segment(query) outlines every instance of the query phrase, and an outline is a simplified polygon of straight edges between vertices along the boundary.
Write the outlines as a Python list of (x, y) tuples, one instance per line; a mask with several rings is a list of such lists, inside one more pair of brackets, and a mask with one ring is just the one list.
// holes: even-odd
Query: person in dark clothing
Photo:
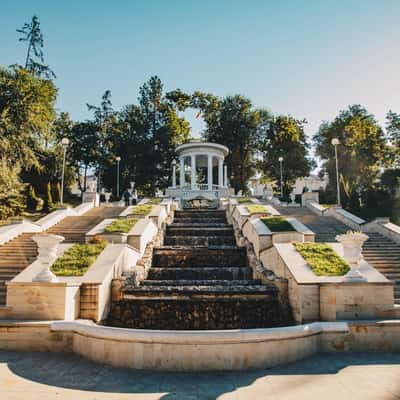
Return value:
[(123, 197), (125, 202), (125, 206), (129, 206), (130, 204), (130, 200), (131, 196), (130, 192), (126, 189), (123, 194)]

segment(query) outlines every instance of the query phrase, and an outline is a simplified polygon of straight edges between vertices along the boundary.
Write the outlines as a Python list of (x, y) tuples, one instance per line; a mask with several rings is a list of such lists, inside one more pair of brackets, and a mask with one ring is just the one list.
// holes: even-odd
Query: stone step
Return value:
[(190, 299), (209, 298), (211, 294), (214, 299), (220, 298), (231, 299), (232, 297), (239, 298), (243, 296), (249, 297), (270, 296), (277, 293), (277, 287), (270, 285), (237, 285), (231, 286), (222, 285), (218, 286), (212, 285), (186, 285), (180, 286), (176, 285), (172, 286), (163, 286), (141, 286), (137, 287), (133, 286), (126, 286), (123, 290), (124, 299), (139, 299), (161, 298), (160, 299), (174, 298), (178, 300), (182, 295), (185, 299), (188, 295)]
[(152, 265), (158, 267), (198, 267), (196, 266), (207, 267), (234, 266), (246, 266), (247, 262), (246, 253), (245, 249), (232, 246), (200, 247), (169, 247), (165, 246), (161, 248), (155, 248), (153, 252), (153, 260)]
[(229, 245), (234, 246), (236, 243), (234, 236), (207, 236), (209, 237), (203, 236), (169, 236), (169, 235), (164, 238), (164, 245), (181, 246), (185, 246), (189, 245), (194, 246), (212, 246)]
[(224, 210), (176, 210), (174, 213), (174, 217), (180, 217), (189, 218), (193, 217), (202, 218), (213, 217), (226, 218), (226, 214)]
[(190, 235), (197, 236), (228, 236), (234, 234), (233, 228), (227, 224), (226, 227), (215, 227), (211, 225), (209, 226), (196, 226), (190, 225), (186, 227), (177, 227), (173, 224), (166, 228), (166, 235), (169, 236), (192, 236)]
[(174, 267), (162, 268), (150, 267), (147, 279), (162, 280), (194, 280), (198, 279), (203, 280), (236, 280), (243, 279), (245, 280), (252, 279), (253, 274), (251, 268), (247, 267), (226, 267), (222, 268), (218, 267), (214, 268), (210, 267), (202, 268), (196, 268), (184, 267), (186, 268)]
[(230, 227), (232, 226), (224, 222), (218, 223), (208, 224), (210, 223), (204, 223), (198, 222), (194, 223), (188, 222), (190, 223), (178, 223), (174, 222), (168, 227), (175, 228), (183, 228), (198, 229), (205, 228), (203, 229), (216, 228), (223, 228)]
[(174, 223), (184, 223), (189, 224), (187, 223), (194, 224), (198, 223), (205, 224), (212, 224), (225, 223), (227, 219), (223, 218), (174, 218)]
[(148, 279), (141, 282), (141, 285), (146, 286), (240, 286), (261, 285), (261, 280), (148, 280)]

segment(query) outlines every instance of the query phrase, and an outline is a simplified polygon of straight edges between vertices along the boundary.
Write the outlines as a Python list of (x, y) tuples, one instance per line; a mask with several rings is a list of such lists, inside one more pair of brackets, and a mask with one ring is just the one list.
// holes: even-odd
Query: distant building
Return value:
[(327, 173), (322, 178), (317, 175), (311, 175), (307, 177), (297, 179), (294, 186), (294, 192), (295, 194), (299, 194), (303, 193), (304, 189), (305, 188), (306, 188), (310, 191), (316, 191), (321, 190), (319, 189), (325, 190), (329, 182), (329, 178)]

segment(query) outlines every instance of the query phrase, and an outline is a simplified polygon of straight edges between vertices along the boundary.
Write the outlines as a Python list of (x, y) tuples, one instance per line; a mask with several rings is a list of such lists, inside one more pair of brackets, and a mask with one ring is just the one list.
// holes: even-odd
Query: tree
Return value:
[(4, 156), (0, 160), (0, 219), (5, 219), (12, 216), (17, 215), (25, 209), (23, 192), (25, 189), (25, 184), (19, 179), (20, 167), (18, 162), (14, 162), (8, 161)]
[(18, 39), (22, 42), (27, 42), (27, 50), (25, 64), (25, 68), (37, 76), (47, 79), (55, 78), (56, 76), (49, 66), (44, 64), (43, 43), (44, 45), (43, 35), (40, 28), (40, 23), (38, 17), (34, 15), (30, 23), (25, 23), (21, 29), (17, 29), (17, 32), (22, 34), (23, 36)]
[(184, 104), (179, 105), (175, 102), (182, 94), (175, 96), (168, 94), (164, 95), (162, 82), (158, 77), (154, 76), (141, 86), (139, 93), (138, 105), (128, 105), (117, 115), (113, 123), (110, 136), (109, 153), (104, 163), (104, 183), (110, 189), (116, 189), (116, 156), (121, 157), (120, 168), (121, 180), (120, 187), (128, 187), (130, 181), (134, 181), (138, 189), (148, 194), (154, 194), (157, 187), (163, 189), (168, 186), (171, 173), (171, 162), (175, 155), (175, 147), (187, 140), (190, 130), (189, 124), (185, 119), (178, 116), (178, 109), (183, 109)]
[(390, 110), (386, 116), (386, 130), (388, 135), (388, 139), (391, 141), (393, 156), (395, 162), (398, 166), (400, 162), (400, 114), (394, 112)]
[(323, 168), (328, 172), (330, 179), (329, 185), (335, 185), (335, 169), (334, 148), (330, 141), (334, 138), (338, 138), (341, 143), (338, 148), (341, 196), (343, 206), (354, 210), (366, 204), (368, 192), (375, 189), (381, 168), (390, 163), (390, 154), (383, 131), (374, 118), (366, 109), (359, 105), (352, 105), (347, 110), (341, 111), (337, 117), (331, 122), (323, 122), (314, 138), (316, 149), (316, 154), (323, 159)]
[(247, 184), (248, 180), (254, 173), (254, 156), (257, 140), (258, 113), (252, 109), (252, 104), (250, 100), (240, 95), (229, 96), (221, 100), (212, 95), (208, 94), (195, 93), (193, 104), (198, 106), (202, 111), (207, 128), (204, 134), (204, 138), (209, 141), (226, 145), (231, 150), (226, 159), (226, 163), (228, 168), (228, 173), (231, 178), (231, 184), (236, 191), (247, 191)]
[(51, 136), (52, 124), (56, 117), (54, 109), (57, 91), (52, 81), (42, 79), (34, 76), (26, 70), (17, 66), (8, 69), (0, 67), (0, 153), (6, 155), (9, 160), (18, 161), (23, 168), (27, 170), (33, 167), (40, 168), (40, 162), (37, 152), (46, 146)]
[(263, 172), (265, 177), (276, 182), (280, 182), (280, 166), (279, 157), (283, 157), (283, 181), (284, 195), (287, 196), (291, 191), (296, 178), (308, 176), (311, 170), (315, 165), (313, 161), (309, 158), (309, 145), (304, 130), (305, 120), (297, 120), (290, 116), (280, 115), (273, 118), (267, 110), (260, 110), (260, 122), (258, 128), (258, 132), (259, 149), (261, 157), (259, 164), (260, 168)]
[(97, 172), (99, 180), (98, 184), (100, 189), (102, 176), (109, 163), (111, 153), (111, 149), (113, 141), (112, 137), (113, 135), (113, 127), (117, 114), (113, 108), (111, 98), (111, 90), (106, 90), (103, 95), (100, 106), (96, 106), (87, 104), (88, 110), (94, 112), (94, 122), (98, 127), (97, 136), (98, 136), (96, 152), (96, 160)]

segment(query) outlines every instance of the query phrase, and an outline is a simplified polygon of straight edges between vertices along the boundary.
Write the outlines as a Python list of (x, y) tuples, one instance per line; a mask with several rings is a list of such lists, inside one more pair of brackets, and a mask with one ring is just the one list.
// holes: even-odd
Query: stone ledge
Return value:
[(349, 330), (347, 322), (316, 322), (308, 324), (284, 327), (259, 329), (250, 329), (203, 331), (164, 331), (118, 328), (89, 324), (77, 321), (66, 322), (64, 321), (56, 321), (51, 324), (51, 330), (64, 332), (69, 331), (89, 337), (111, 340), (132, 342), (149, 343), (192, 345), (248, 343), (266, 341), (293, 339), (311, 336), (326, 332), (335, 332), (348, 333)]

